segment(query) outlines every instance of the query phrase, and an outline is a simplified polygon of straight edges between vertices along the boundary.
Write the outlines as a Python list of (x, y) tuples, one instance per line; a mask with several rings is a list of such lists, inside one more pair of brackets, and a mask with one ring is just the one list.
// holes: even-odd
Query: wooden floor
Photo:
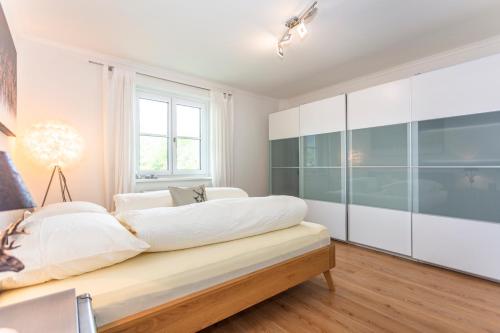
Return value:
[(395, 257), (355, 246), (339, 243), (337, 247), (337, 267), (332, 270), (336, 289), (334, 293), (329, 292), (322, 277), (317, 277), (206, 329), (203, 333), (238, 332), (432, 332), (500, 332), (500, 284)]

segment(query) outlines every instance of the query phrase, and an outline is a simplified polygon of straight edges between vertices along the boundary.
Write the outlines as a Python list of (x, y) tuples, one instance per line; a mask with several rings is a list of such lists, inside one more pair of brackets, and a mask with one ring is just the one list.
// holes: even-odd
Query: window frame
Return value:
[[(172, 133), (172, 160), (173, 164), (172, 171), (174, 175), (206, 175), (208, 168), (207, 162), (208, 158), (208, 115), (206, 103), (203, 103), (198, 100), (175, 97), (172, 100), (172, 111), (171, 115)], [(177, 166), (177, 144), (179, 138), (192, 139), (197, 139), (200, 143), (200, 169), (193, 170), (187, 169), (179, 169)], [(200, 108), (200, 131), (199, 138), (180, 136), (177, 135), (177, 105), (196, 108)]]
[[(135, 98), (135, 138), (136, 152), (135, 156), (136, 176), (136, 180), (152, 179), (157, 180), (197, 176), (202, 177), (209, 177), (209, 121), (208, 100), (188, 96), (184, 96), (155, 89), (143, 87), (137, 87)], [(168, 123), (167, 130), (167, 169), (159, 171), (140, 169), (140, 139), (141, 135), (140, 128), (140, 114), (139, 99), (146, 99), (168, 103), (167, 119)], [(177, 106), (178, 104), (190, 107), (195, 107), (200, 109), (200, 169), (192, 170), (178, 169), (177, 166)]]
[[(171, 107), (172, 102), (170, 97), (156, 91), (141, 89), (137, 89), (135, 97), (135, 119), (134, 123), (135, 133), (135, 140), (136, 152), (135, 157), (136, 175), (136, 179), (146, 179), (147, 176), (154, 176), (158, 178), (162, 178), (167, 177), (172, 174), (172, 163), (170, 155), (171, 143), (172, 140)], [(140, 165), (140, 139), (142, 135), (140, 127), (140, 99), (144, 99), (167, 103), (167, 136), (166, 134), (167, 142), (167, 168), (160, 171), (150, 170), (141, 170)], [(145, 136), (159, 136), (157, 135), (153, 135), (145, 134)]]

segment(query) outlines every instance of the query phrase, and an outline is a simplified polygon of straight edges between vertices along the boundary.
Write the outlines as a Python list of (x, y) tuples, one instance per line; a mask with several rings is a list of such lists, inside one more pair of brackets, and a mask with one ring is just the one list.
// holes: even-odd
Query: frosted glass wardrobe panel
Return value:
[(345, 190), (343, 185), (342, 172), (341, 168), (303, 168), (303, 198), (307, 199), (331, 202), (344, 203), (344, 192)]
[(413, 126), (413, 141), (418, 144), (418, 149), (414, 149), (414, 161), (420, 166), (500, 166), (500, 111), (484, 113), (415, 122)]
[(418, 168), (415, 186), (414, 207), (414, 211), (418, 213), (492, 222), (500, 223), (500, 168), (426, 168)]
[(299, 167), (299, 138), (291, 138), (285, 139), (275, 140), (271, 141), (270, 145), (271, 153), (271, 167)]
[(358, 205), (383, 208), (406, 211), (410, 211), (409, 168), (395, 168), (386, 167), (382, 168), (352, 168), (350, 176), (350, 203)]
[(299, 124), (299, 107), (294, 108), (274, 113), (269, 115), (269, 153), (270, 173), (269, 190), (271, 194), (299, 196), (299, 137), (300, 133)]
[(353, 166), (408, 166), (408, 123), (400, 124), (367, 128), (353, 130), (350, 132), (351, 164)]
[(479, 221), (500, 222), (500, 144), (500, 112), (481, 113), (414, 122), (413, 127), (413, 141), (416, 146), (414, 150), (414, 212), (418, 213), (467, 219)]
[(302, 137), (302, 145), (303, 167), (341, 167), (343, 158), (344, 151), (342, 143), (342, 133), (338, 132), (333, 133), (329, 133), (313, 135), (310, 135)]
[(340, 203), (345, 202), (345, 189), (342, 169), (345, 151), (343, 141), (343, 133), (339, 132), (310, 135), (302, 137), (302, 191), (303, 198), (307, 199)]
[(276, 195), (282, 195), (299, 196), (299, 168), (271, 168), (271, 194)]

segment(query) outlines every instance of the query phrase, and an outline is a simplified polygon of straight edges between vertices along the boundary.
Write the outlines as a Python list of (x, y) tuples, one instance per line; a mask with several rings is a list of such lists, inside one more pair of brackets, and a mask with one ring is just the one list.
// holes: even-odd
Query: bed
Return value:
[(237, 240), (182, 250), (143, 254), (116, 265), (67, 279), (50, 281), (42, 284), (3, 292), (0, 296), (0, 307), (38, 296), (73, 288), (79, 293), (91, 293), (93, 300), (93, 305), (99, 332), (195, 332), (226, 318), (242, 310), (322, 273), (329, 289), (334, 288), (329, 270), (335, 266), (335, 249), (326, 228), (317, 224), (302, 222), (297, 226)]

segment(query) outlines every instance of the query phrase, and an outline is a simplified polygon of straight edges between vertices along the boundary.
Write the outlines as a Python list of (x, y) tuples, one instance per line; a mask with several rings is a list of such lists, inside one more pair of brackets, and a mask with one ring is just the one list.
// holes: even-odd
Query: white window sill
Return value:
[(192, 176), (188, 176), (168, 177), (152, 179), (136, 179), (135, 182), (138, 183), (154, 183), (169, 182), (190, 181), (204, 180), (204, 181), (213, 179), (211, 178), (213, 177), (205, 176), (198, 176), (194, 175)]

